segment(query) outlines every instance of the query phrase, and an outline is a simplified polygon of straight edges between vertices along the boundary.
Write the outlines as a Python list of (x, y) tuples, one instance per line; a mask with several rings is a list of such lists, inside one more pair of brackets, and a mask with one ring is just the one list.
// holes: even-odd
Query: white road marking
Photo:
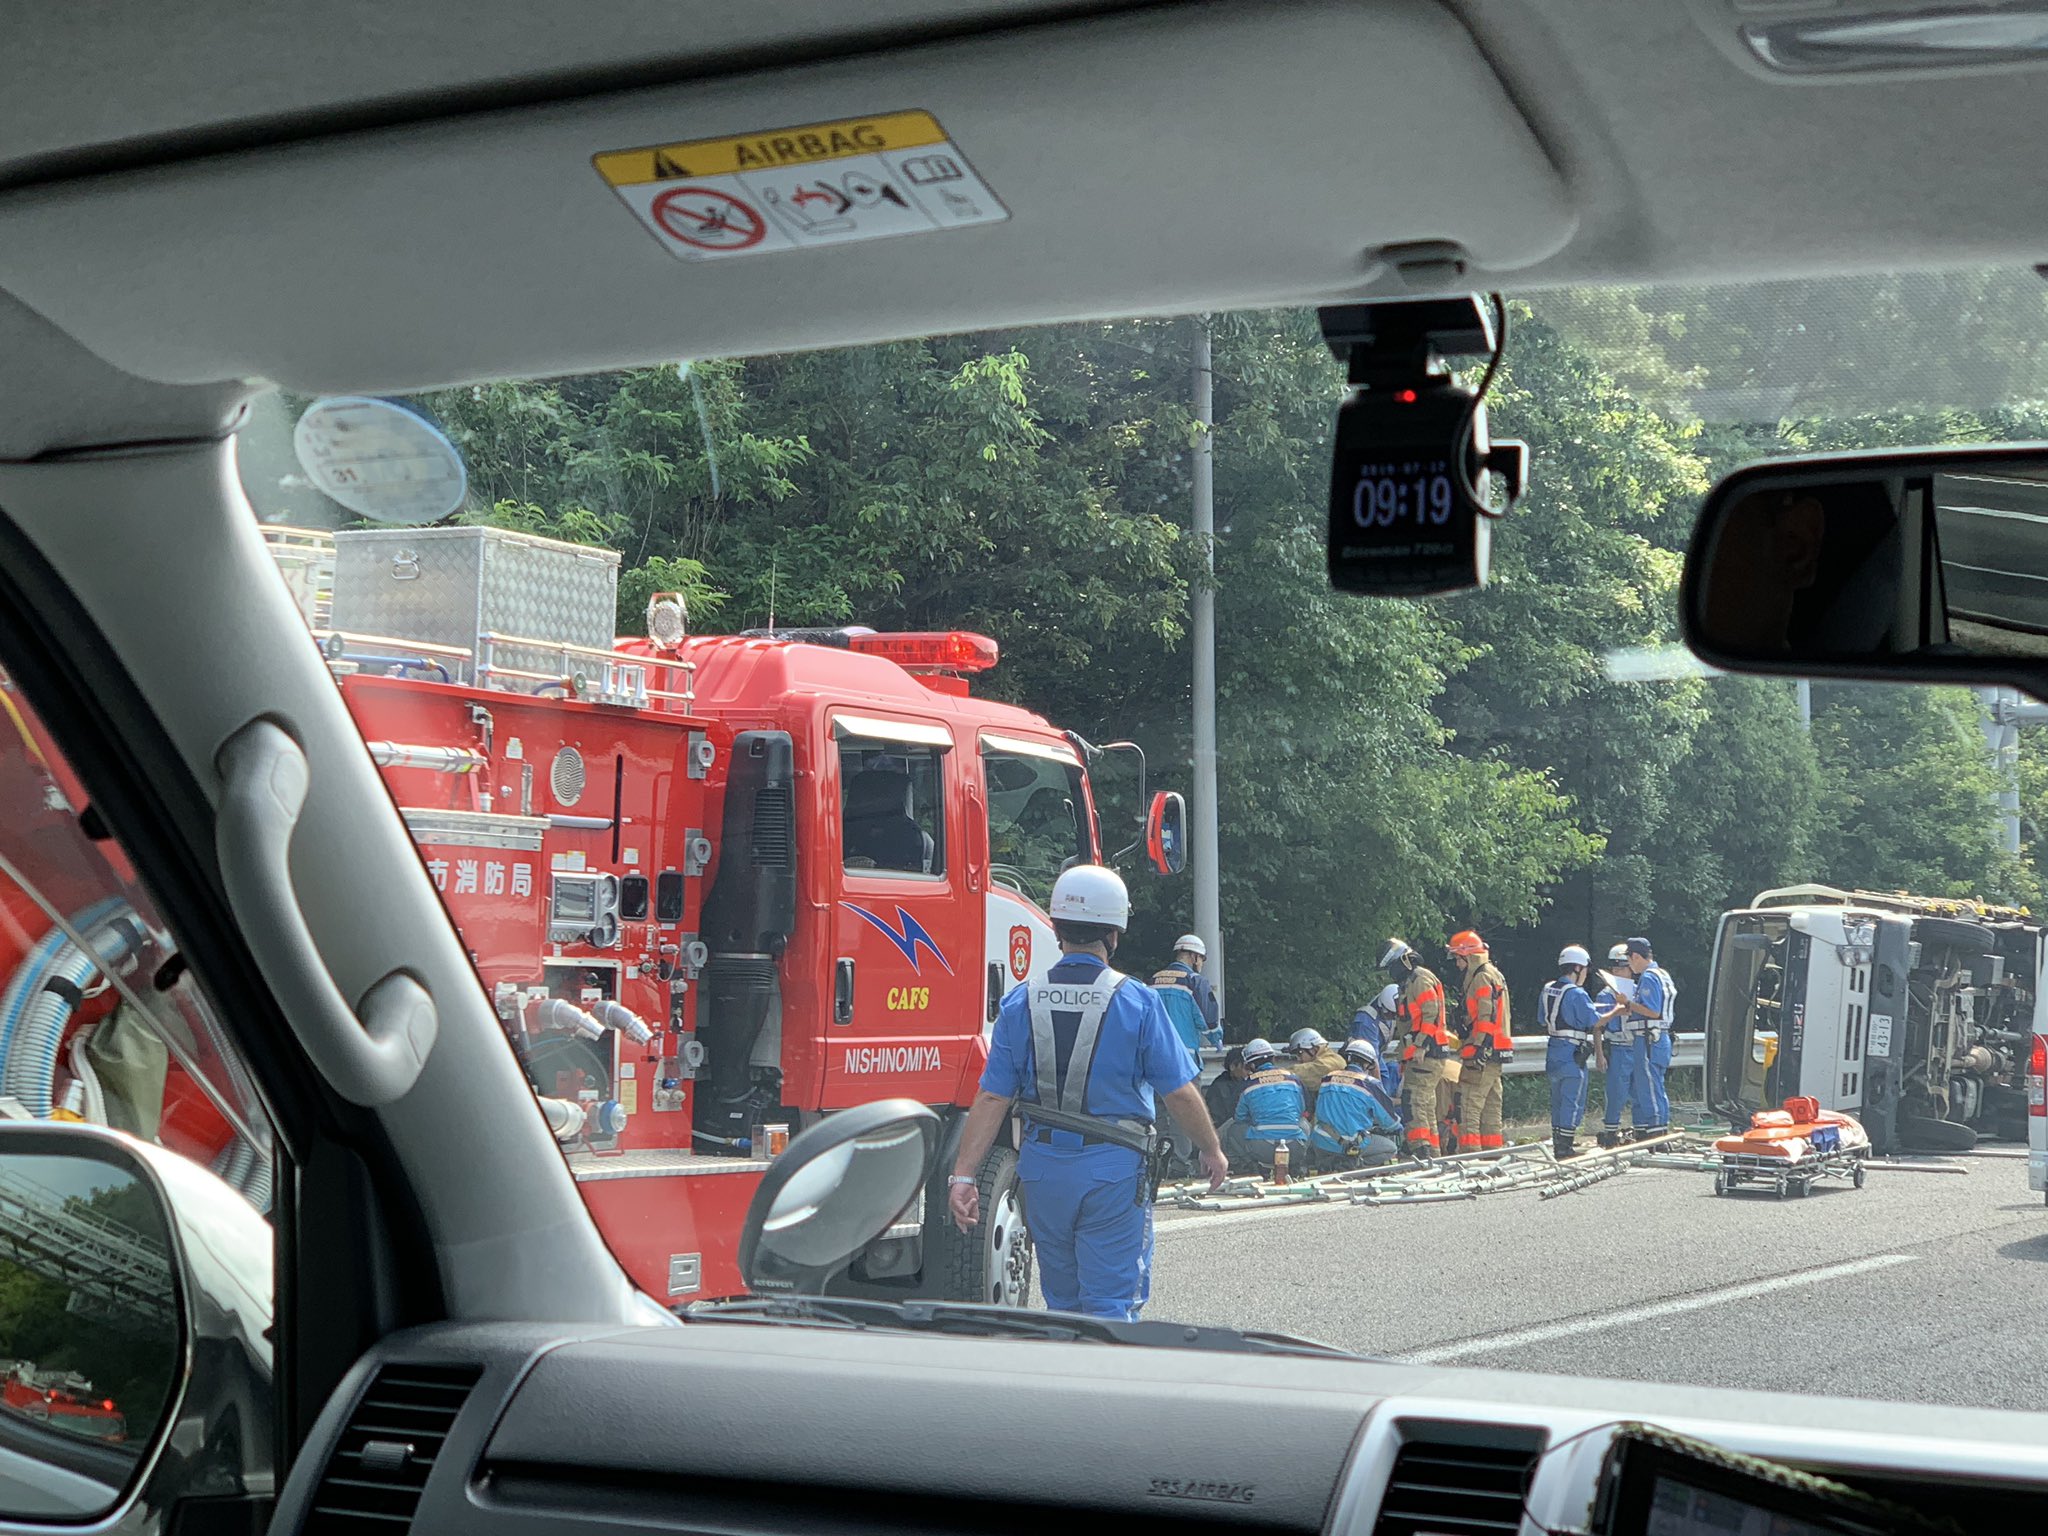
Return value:
[(1412, 1351), (1399, 1352), (1395, 1357), (1412, 1363), (1435, 1364), (1617, 1327), (1730, 1302), (1777, 1294), (1789, 1288), (1836, 1279), (1916, 1261), (1918, 1254), (1884, 1254), (1622, 1309), (1611, 1313), (1573, 1319)]
[(1313, 1212), (1328, 1215), (1334, 1210), (1346, 1209), (1362, 1211), (1370, 1208), (1349, 1206), (1347, 1196), (1322, 1202), (1293, 1203), (1279, 1206), (1248, 1205), (1245, 1209), (1209, 1213), (1192, 1211), (1168, 1218), (1169, 1207), (1159, 1207), (1155, 1220), (1155, 1235), (1163, 1237), (1171, 1233), (1205, 1231), (1248, 1222), (1270, 1220)]

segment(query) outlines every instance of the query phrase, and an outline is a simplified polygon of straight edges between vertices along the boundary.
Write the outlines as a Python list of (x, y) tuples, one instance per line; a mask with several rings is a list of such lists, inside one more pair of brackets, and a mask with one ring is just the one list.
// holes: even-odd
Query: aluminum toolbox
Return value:
[[(331, 627), (348, 634), (459, 647), (472, 653), (483, 633), (609, 650), (615, 639), (619, 553), (498, 528), (463, 526), (423, 529), (381, 528), (336, 533)], [(541, 648), (496, 645), (491, 665), (559, 677), (591, 666)], [(446, 661), (466, 681), (475, 682), (474, 666)]]

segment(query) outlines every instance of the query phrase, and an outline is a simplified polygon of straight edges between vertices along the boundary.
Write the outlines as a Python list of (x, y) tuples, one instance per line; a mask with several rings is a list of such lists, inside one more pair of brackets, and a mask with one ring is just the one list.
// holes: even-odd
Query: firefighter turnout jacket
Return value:
[(1431, 970), (1417, 965), (1402, 984), (1397, 1004), (1397, 1013), (1403, 1037), (1401, 1059), (1406, 1062), (1420, 1059), (1441, 1060), (1453, 1053), (1453, 1037), (1449, 1029), (1446, 993), (1440, 980)]
[(1513, 1051), (1508, 989), (1502, 974), (1489, 959), (1476, 965), (1467, 973), (1464, 998), (1467, 1028), (1460, 1054), (1463, 1058), (1481, 1064), (1512, 1059)]

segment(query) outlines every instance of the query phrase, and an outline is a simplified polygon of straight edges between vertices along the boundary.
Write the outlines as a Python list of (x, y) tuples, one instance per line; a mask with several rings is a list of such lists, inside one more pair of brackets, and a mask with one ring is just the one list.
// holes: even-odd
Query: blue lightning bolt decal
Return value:
[(886, 936), (911, 965), (914, 972), (920, 972), (919, 948), (927, 949), (950, 976), (952, 967), (932, 937), (916, 918), (899, 905), (895, 909), (897, 922), (894, 926), (878, 915), (855, 903), (841, 902), (842, 906), (862, 918)]

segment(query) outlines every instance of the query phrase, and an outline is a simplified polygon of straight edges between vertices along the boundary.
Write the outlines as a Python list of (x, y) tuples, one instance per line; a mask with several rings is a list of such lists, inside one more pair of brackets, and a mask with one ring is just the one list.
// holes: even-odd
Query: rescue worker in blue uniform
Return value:
[(1282, 1060), (1279, 1051), (1268, 1040), (1256, 1039), (1246, 1043), (1244, 1061), (1250, 1075), (1236, 1108), (1234, 1120), (1225, 1133), (1225, 1151), (1233, 1162), (1248, 1162), (1268, 1172), (1272, 1171), (1276, 1147), (1288, 1146), (1290, 1167), (1301, 1172), (1309, 1135), (1304, 1120), (1304, 1096), (1301, 1082)]
[[(1201, 936), (1188, 932), (1175, 941), (1173, 961), (1153, 974), (1151, 984), (1167, 1003), (1169, 1015), (1190, 1050), (1221, 1047), (1220, 1006), (1211, 982), (1203, 973), (1208, 949)], [(1185, 1006), (1174, 993), (1185, 994)]]
[(1129, 895), (1121, 877), (1103, 866), (1081, 864), (1058, 876), (1048, 909), (1063, 954), (1043, 980), (1014, 987), (1002, 1001), (979, 1091), (963, 1126), (948, 1189), (949, 1214), (964, 1234), (980, 1222), (979, 1176), (984, 1160), (1016, 1108), (1024, 1127), (1018, 1165), (1026, 1227), (1035, 1249), (1044, 1301), (1053, 1310), (1133, 1320), (1149, 1297), (1152, 1242), (1152, 1159), (1157, 1146), (1157, 1111), (1162, 1102), (1194, 1144), (1212, 1189), (1220, 1188), (1228, 1168), (1198, 1085), (1199, 1071), (1153, 990), (1108, 966), (1130, 917)]
[[(1649, 940), (1631, 937), (1623, 945), (1629, 971), (1614, 978), (1614, 1005), (1603, 1017), (1603, 1044), (1608, 1064), (1605, 1088), (1605, 1122), (1599, 1145), (1612, 1148), (1628, 1140), (1648, 1139), (1654, 1112), (1648, 1084), (1649, 1021), (1661, 1018), (1663, 1007), (1661, 984), (1641, 966), (1647, 964)], [(1624, 1133), (1620, 1120), (1625, 1104), (1631, 1115), (1631, 1131)]]
[(1655, 964), (1653, 947), (1647, 937), (1635, 936), (1625, 940), (1625, 961), (1634, 986), (1626, 1002), (1626, 1015), (1634, 1023), (1640, 1042), (1639, 1075), (1631, 1106), (1635, 1140), (1665, 1134), (1669, 1125), (1669, 1103), (1663, 1079), (1671, 1058), (1670, 1030), (1675, 992), (1667, 972)]
[(1355, 1013), (1348, 1035), (1353, 1039), (1366, 1039), (1372, 1043), (1379, 1057), (1379, 1079), (1387, 1094), (1398, 1100), (1400, 1085), (1400, 1067), (1394, 1053), (1387, 1049), (1388, 1041), (1394, 1030), (1398, 1012), (1400, 988), (1398, 984), (1388, 983), (1369, 1004)]
[(1583, 946), (1565, 945), (1558, 957), (1559, 976), (1543, 988), (1538, 1001), (1538, 1017), (1547, 1038), (1546, 1075), (1549, 1081), (1554, 1155), (1561, 1160), (1576, 1155), (1575, 1138), (1585, 1110), (1588, 1062), (1593, 1058), (1601, 1020), (1583, 986), (1591, 957)]
[(1378, 1052), (1367, 1040), (1351, 1038), (1342, 1048), (1343, 1067), (1324, 1076), (1317, 1091), (1311, 1129), (1311, 1143), (1319, 1163), (1328, 1166), (1369, 1166), (1393, 1159), (1403, 1125), (1397, 1113), (1384, 1100), (1378, 1074)]

